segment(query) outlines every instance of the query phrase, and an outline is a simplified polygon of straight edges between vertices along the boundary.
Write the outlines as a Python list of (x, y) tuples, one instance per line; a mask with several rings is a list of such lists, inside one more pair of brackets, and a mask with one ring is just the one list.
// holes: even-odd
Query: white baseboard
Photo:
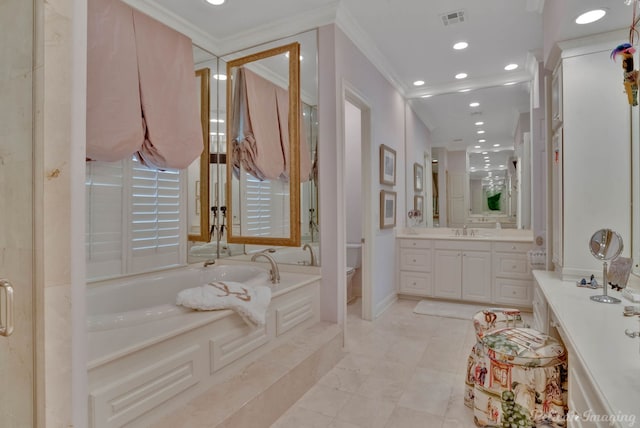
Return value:
[(377, 319), (383, 313), (392, 305), (396, 302), (398, 298), (396, 291), (392, 292), (380, 302), (375, 305), (374, 312), (374, 319)]

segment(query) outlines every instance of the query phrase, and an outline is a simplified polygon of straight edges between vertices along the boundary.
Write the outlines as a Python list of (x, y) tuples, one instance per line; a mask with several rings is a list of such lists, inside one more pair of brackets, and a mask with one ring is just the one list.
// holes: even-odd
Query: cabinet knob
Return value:
[(416, 259), (413, 259), (414, 264), (416, 261)]
[(512, 269), (516, 269), (516, 267), (518, 266), (514, 265), (513, 264)]
[(516, 250), (516, 246), (514, 244), (512, 247), (513, 250)]

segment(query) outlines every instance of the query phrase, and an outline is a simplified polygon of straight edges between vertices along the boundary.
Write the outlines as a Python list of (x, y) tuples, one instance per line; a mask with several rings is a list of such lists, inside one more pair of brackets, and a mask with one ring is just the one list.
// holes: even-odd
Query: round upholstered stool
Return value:
[(530, 427), (541, 426), (566, 427), (566, 381), (567, 377), (566, 352), (563, 346), (555, 339), (534, 329), (509, 327), (495, 330), (485, 334), (475, 348), (475, 366), (468, 369), (468, 376), (472, 376), (474, 381), (473, 400), (474, 420), (477, 426), (490, 427)]
[(473, 369), (477, 366), (476, 361), (476, 355), (483, 355), (482, 351), (476, 348), (482, 348), (481, 339), (487, 334), (495, 330), (510, 327), (523, 327), (520, 310), (511, 308), (488, 308), (477, 312), (472, 319), (476, 336), (476, 343), (469, 354), (467, 368), (467, 375), (465, 379), (465, 387), (464, 402), (467, 407), (473, 408), (474, 391), (475, 383)]

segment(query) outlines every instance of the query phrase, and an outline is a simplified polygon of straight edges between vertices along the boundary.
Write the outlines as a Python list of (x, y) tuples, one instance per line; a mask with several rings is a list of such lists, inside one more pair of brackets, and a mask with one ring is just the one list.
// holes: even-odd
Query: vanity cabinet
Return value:
[(428, 297), (433, 295), (432, 268), (432, 241), (412, 239), (401, 239), (398, 244), (399, 252), (398, 260), (400, 269), (400, 293)]
[(531, 307), (533, 294), (532, 287), (533, 283), (527, 253), (532, 247), (532, 242), (508, 240), (466, 237), (462, 238), (419, 238), (399, 237), (397, 241), (397, 257), (399, 293), (407, 296), (428, 297), (484, 303), (492, 303), (518, 307)]
[(434, 296), (443, 298), (468, 300), (482, 302), (491, 302), (491, 244), (483, 242), (457, 241), (436, 241), (435, 248), (435, 279)]
[(531, 244), (527, 243), (509, 242), (494, 242), (493, 265), (495, 278), (494, 287), (494, 300), (496, 303), (516, 305), (517, 306), (530, 306), (532, 301), (532, 280), (527, 253), (531, 248)]

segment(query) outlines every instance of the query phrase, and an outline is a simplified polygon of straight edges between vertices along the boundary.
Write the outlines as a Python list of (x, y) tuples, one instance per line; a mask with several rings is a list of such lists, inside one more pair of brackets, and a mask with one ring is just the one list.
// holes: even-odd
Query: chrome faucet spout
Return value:
[(203, 267), (207, 267), (211, 265), (215, 264), (215, 259), (210, 259), (206, 261), (205, 260)]
[(467, 236), (467, 225), (465, 225), (467, 224), (463, 225), (463, 236)]
[(308, 249), (310, 253), (310, 265), (313, 266), (317, 266), (317, 261), (316, 256), (314, 252), (313, 248), (311, 245), (307, 243), (302, 248), (303, 252), (304, 251)]
[(280, 282), (280, 276), (278, 267), (276, 262), (274, 258), (265, 252), (260, 252), (255, 254), (250, 258), (253, 263), (257, 258), (262, 257), (266, 258), (269, 262), (271, 266), (270, 276), (271, 282), (275, 284)]

